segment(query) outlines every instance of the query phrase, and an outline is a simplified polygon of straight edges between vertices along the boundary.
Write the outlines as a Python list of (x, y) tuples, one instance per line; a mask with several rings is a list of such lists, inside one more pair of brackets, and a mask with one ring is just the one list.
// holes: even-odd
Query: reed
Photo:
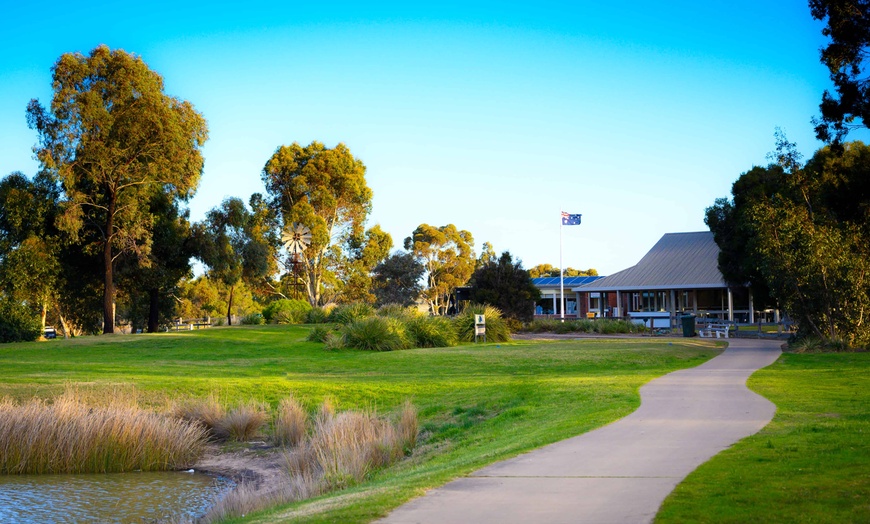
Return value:
[(0, 405), (0, 474), (49, 473), (103, 473), (139, 470), (148, 471), (181, 469), (190, 467), (202, 453), (206, 440), (206, 431), (199, 425), (127, 405), (90, 406), (81, 402), (73, 394), (63, 394), (52, 403), (36, 399), (21, 405), (6, 399)]
[(201, 424), (212, 438), (217, 439), (221, 437), (217, 434), (221, 431), (221, 426), (222, 422), (226, 416), (226, 410), (213, 393), (208, 396), (204, 399), (198, 398), (192, 398), (184, 400), (174, 406), (172, 410), (173, 414), (178, 418), (191, 422), (195, 422)]

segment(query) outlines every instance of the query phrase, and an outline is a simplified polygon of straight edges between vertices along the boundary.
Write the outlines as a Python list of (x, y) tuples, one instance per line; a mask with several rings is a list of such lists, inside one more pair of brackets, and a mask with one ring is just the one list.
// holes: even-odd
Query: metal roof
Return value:
[[(573, 286), (578, 286), (590, 283), (603, 278), (602, 276), (572, 276), (570, 277), (564, 277), (564, 286), (567, 288)], [(539, 288), (546, 287), (560, 287), (560, 277), (540, 277), (532, 279), (533, 284)]]
[(669, 233), (664, 235), (642, 259), (634, 266), (572, 290), (585, 292), (669, 289), (723, 288), (728, 287), (718, 267), (719, 248), (713, 239), (713, 232), (692, 232), (688, 233)]

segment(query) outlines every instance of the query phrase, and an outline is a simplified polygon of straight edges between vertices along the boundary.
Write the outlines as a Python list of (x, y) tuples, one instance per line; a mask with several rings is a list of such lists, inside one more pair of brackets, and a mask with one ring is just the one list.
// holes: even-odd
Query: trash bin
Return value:
[(695, 337), (695, 315), (685, 315), (681, 317), (682, 322), (683, 336), (686, 337)]

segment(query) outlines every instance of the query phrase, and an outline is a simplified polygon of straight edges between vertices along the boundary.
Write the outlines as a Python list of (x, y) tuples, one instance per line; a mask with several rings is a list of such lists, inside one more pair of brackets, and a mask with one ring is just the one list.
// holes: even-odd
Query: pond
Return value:
[(231, 481), (197, 473), (175, 472), (137, 472), (133, 473), (65, 475), (0, 475), (0, 521), (27, 524), (70, 523), (144, 523), (181, 516), (192, 517), (203, 514), (219, 495), (233, 486)]

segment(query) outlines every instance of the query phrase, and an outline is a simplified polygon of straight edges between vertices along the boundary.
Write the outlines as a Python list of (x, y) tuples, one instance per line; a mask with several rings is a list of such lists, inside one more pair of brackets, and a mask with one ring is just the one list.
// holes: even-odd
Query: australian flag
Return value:
[(562, 225), (567, 225), (565, 226), (574, 225), (581, 225), (581, 220), (582, 214), (570, 214), (563, 211), (561, 214)]

